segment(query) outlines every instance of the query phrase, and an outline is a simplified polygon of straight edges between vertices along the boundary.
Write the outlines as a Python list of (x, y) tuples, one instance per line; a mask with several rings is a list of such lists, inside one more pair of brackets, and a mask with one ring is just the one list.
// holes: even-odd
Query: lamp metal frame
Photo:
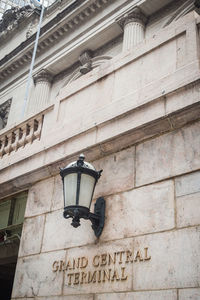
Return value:
[[(72, 218), (72, 222), (71, 225), (76, 228), (80, 226), (80, 220), (81, 218), (90, 220), (92, 224), (92, 228), (97, 238), (101, 235), (104, 226), (105, 216), (105, 199), (102, 197), (97, 198), (94, 208), (94, 213), (90, 213), (90, 208), (95, 187), (97, 182), (101, 175), (102, 171), (103, 170), (97, 171), (94, 169), (89, 168), (84, 162), (84, 155), (80, 155), (78, 160), (74, 163), (69, 166), (60, 169), (60, 174), (62, 178), (63, 185), (64, 201), (65, 203), (64, 177), (72, 173), (77, 173), (76, 201), (76, 205), (65, 206), (63, 214), (64, 218), (69, 219), (67, 218)], [(80, 206), (79, 203), (80, 190), (81, 180), (81, 174), (86, 174), (92, 176), (95, 180), (89, 207)]]

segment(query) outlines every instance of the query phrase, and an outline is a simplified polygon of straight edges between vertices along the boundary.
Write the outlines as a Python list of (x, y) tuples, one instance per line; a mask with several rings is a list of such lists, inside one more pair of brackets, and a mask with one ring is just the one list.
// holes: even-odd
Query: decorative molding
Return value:
[(120, 26), (123, 30), (125, 28), (123, 27), (129, 23), (130, 23), (134, 22), (139, 23), (143, 25), (145, 25), (147, 21), (147, 17), (144, 14), (139, 7), (135, 7), (128, 12), (127, 12), (122, 16), (115, 21), (120, 25)]
[[(90, 63), (91, 61), (91, 70), (96, 68), (104, 63), (108, 61), (113, 58), (110, 56), (96, 56), (98, 57), (91, 58)], [(65, 82), (61, 89), (71, 83), (79, 78), (85, 74), (86, 73), (81, 72), (81, 67), (79, 67), (75, 69), (75, 70), (69, 77)]]
[(5, 11), (1, 20), (0, 21), (0, 38), (7, 38), (7, 35), (12, 32), (16, 29), (18, 28), (19, 24), (23, 22), (24, 20), (29, 18), (31, 14), (33, 14), (34, 9), (29, 5), (27, 5), (25, 6), (20, 8), (18, 7), (12, 7), (12, 8)]
[(200, 7), (200, 2), (199, 0), (193, 1), (195, 0), (187, 0), (184, 4), (179, 7), (175, 12), (167, 21), (164, 25), (163, 27), (165, 27), (172, 23), (172, 22), (177, 20), (193, 10), (196, 9), (197, 13)]
[(79, 60), (81, 64), (80, 71), (80, 73), (85, 74), (92, 70), (92, 51), (88, 50), (86, 50), (86, 51), (82, 53), (79, 57)]
[[(52, 32), (45, 38), (40, 38), (37, 51), (37, 55), (40, 55), (45, 49), (45, 51), (52, 46), (52, 44), (56, 43), (64, 37), (70, 31), (75, 30), (76, 27), (81, 26), (82, 23), (93, 15), (99, 10), (103, 8), (108, 2), (112, 2), (114, 0), (90, 0), (87, 7), (83, 7), (82, 10), (79, 9), (78, 13), (73, 15), (72, 17), (67, 19), (63, 25), (63, 23)], [(26, 47), (31, 46), (20, 58), (16, 58), (14, 62), (10, 63), (5, 69), (0, 72), (0, 79), (4, 80), (14, 71), (18, 69), (23, 65), (31, 61), (32, 54), (33, 50), (33, 45), (35, 38), (36, 33), (28, 39), (14, 50), (3, 58), (0, 62), (0, 66), (2, 66), (22, 51)], [(52, 28), (61, 20), (72, 11), (79, 7), (87, 1), (85, 0), (81, 1), (77, 0), (61, 12), (56, 17), (41, 28), (41, 36), (50, 29)]]
[(53, 78), (53, 75), (48, 71), (44, 69), (40, 70), (37, 74), (36, 73), (33, 77), (35, 85), (36, 84), (40, 82), (46, 82), (51, 83)]
[(0, 106), (0, 129), (4, 128), (6, 126), (8, 118), (8, 115), (9, 113), (12, 100), (10, 99), (8, 100), (2, 104)]
[(39, 16), (35, 14), (35, 16), (36, 17), (32, 18), (31, 22), (29, 22), (28, 28), (26, 32), (26, 39), (29, 39), (33, 34), (35, 26), (37, 26), (38, 20), (39, 20)]
[(195, 0), (194, 3), (195, 10), (200, 16), (200, 0)]

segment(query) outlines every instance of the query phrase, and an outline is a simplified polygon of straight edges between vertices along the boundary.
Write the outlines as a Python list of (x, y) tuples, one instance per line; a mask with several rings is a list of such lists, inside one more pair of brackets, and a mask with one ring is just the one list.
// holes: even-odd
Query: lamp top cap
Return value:
[(80, 168), (80, 166), (86, 168), (91, 169), (95, 171), (96, 171), (96, 170), (93, 165), (85, 161), (84, 162), (85, 157), (84, 154), (80, 154), (78, 160), (70, 163), (66, 166), (66, 168), (75, 167), (79, 166)]
[(84, 160), (85, 158), (84, 154), (82, 152), (79, 156), (80, 161), (81, 160)]

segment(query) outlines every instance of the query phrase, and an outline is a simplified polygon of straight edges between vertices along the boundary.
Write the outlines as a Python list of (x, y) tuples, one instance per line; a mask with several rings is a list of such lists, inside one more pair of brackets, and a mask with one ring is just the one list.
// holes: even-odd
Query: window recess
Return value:
[(27, 196), (27, 192), (24, 192), (17, 195), (8, 198), (0, 202), (0, 245), (12, 240), (20, 239), (22, 228), (23, 223), (26, 204)]

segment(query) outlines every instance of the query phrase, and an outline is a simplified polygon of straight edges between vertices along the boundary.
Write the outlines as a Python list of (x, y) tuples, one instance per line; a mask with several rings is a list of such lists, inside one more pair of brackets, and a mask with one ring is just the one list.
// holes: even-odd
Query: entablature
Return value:
[[(154, 0), (125, 1), (119, 0), (115, 1), (111, 0), (89, 0), (79, 1), (65, 1), (65, 8), (63, 3), (61, 12), (58, 4), (54, 3), (55, 11), (51, 7), (51, 13), (46, 10), (46, 14), (41, 31), (41, 35), (38, 47), (35, 67), (37, 72), (41, 67), (46, 69), (55, 75), (61, 72), (68, 67), (75, 63), (82, 52), (89, 48), (94, 51), (105, 44), (122, 34), (122, 30), (116, 20), (128, 12), (132, 8), (137, 5), (144, 12), (147, 17), (171, 2), (171, 0), (166, 0), (162, 1)], [(32, 55), (35, 38), (36, 27), (33, 28), (34, 33), (25, 41), (12, 51), (0, 60), (0, 79), (4, 88), (12, 83), (13, 80), (26, 74)]]

